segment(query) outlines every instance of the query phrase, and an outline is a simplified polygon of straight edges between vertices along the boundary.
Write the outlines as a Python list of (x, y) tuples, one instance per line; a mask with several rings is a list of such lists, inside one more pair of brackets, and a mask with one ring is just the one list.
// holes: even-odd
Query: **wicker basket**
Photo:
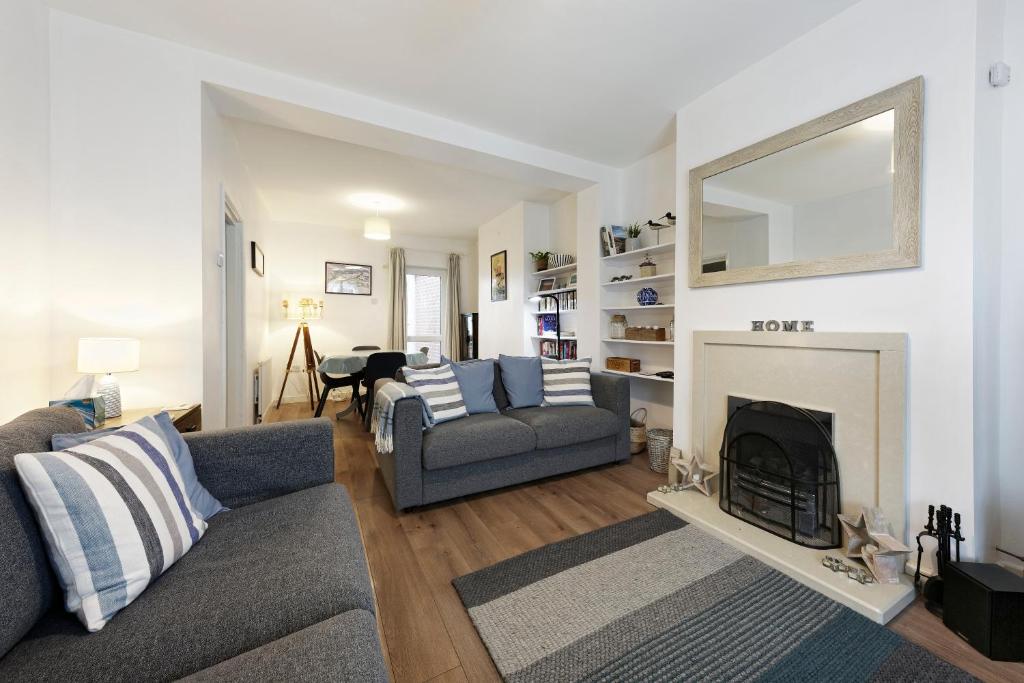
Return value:
[[(647, 413), (646, 408), (639, 408), (630, 414), (630, 450), (631, 454), (637, 454), (642, 452), (647, 446), (647, 431), (646, 427)], [(642, 412), (642, 417), (637, 417), (637, 414)]]
[(659, 473), (667, 473), (673, 437), (673, 431), (670, 429), (658, 428), (647, 429), (647, 441), (650, 469)]

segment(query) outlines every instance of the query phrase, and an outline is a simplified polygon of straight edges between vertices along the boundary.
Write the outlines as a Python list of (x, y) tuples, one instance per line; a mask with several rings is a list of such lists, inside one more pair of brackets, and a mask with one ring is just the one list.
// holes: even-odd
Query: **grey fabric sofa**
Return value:
[(83, 431), (84, 425), (77, 413), (63, 407), (34, 410), (0, 428), (0, 681), (160, 681), (180, 679), (230, 681), (300, 680), (387, 681), (376, 625), (374, 600), (357, 522), (346, 490), (335, 483), (331, 424), (323, 419), (241, 429), (195, 433), (186, 436), (200, 482), (230, 510), (213, 517), (201, 541), (99, 632), (91, 634), (63, 608), (63, 595), (50, 566), (33, 512), (22, 493), (12, 458), (16, 453), (49, 450), (53, 433)]
[(394, 452), (387, 454), (377, 452), (377, 462), (397, 510), (418, 506), (604, 464), (629, 460), (629, 384), (627, 378), (594, 373), (590, 376), (595, 407), (583, 406), (510, 408), (497, 367), (493, 394), (500, 413), (482, 413), (440, 424), (426, 432), (422, 430), (420, 407), (416, 398), (402, 399), (395, 404)]

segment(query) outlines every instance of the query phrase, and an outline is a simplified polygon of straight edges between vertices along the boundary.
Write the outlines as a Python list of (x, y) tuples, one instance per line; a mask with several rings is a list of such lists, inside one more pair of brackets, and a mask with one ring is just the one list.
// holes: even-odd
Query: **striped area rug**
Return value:
[(584, 681), (973, 681), (972, 677), (902, 637), (791, 579), (662, 509), (618, 524), (543, 547), (452, 581), (503, 678), (510, 683)]

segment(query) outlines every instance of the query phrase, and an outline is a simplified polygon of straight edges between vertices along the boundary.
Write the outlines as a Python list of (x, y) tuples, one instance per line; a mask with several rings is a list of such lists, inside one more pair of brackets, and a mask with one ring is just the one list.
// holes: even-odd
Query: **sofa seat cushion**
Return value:
[(430, 471), (532, 451), (537, 447), (537, 440), (533, 430), (521, 421), (495, 413), (481, 413), (435, 426), (423, 434), (423, 467)]
[(175, 679), (204, 669), (352, 609), (373, 610), (372, 592), (356, 519), (345, 489), (330, 483), (225, 512), (211, 519), (206, 534), (193, 548), (98, 633), (88, 633), (72, 615), (52, 610), (0, 662), (0, 680), (138, 681)]
[(536, 433), (537, 449), (557, 448), (581, 443), (615, 435), (621, 426), (621, 420), (612, 412), (602, 408), (587, 406), (566, 406), (562, 407), (537, 407), (519, 408), (506, 411), (504, 415), (528, 426)]
[(189, 676), (182, 680), (188, 683), (261, 683), (267, 681), (329, 681), (341, 683), (389, 683), (387, 669), (382, 656), (375, 617), (372, 613), (362, 610), (352, 610)]

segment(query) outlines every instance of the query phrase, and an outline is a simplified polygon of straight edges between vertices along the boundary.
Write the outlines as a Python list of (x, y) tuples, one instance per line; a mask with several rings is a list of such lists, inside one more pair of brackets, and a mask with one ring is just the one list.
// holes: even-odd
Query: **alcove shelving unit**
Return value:
[[(537, 329), (530, 337), (533, 342), (533, 348), (536, 355), (544, 355), (555, 356), (557, 340), (554, 330), (541, 332), (542, 317), (546, 315), (555, 315), (555, 310), (553, 303), (549, 298), (531, 302), (531, 297), (542, 294), (559, 296), (562, 337), (562, 358), (576, 358), (577, 354), (576, 324), (577, 302), (577, 285), (567, 283), (577, 270), (577, 263), (573, 263), (530, 273), (532, 286), (527, 294), (525, 303), (528, 312), (537, 322)], [(557, 287), (544, 291), (540, 291), (541, 282), (548, 278), (554, 278), (565, 283), (565, 286)]]
[[(667, 242), (642, 247), (632, 251), (601, 257), (599, 271), (600, 283), (600, 315), (601, 345), (600, 370), (605, 373), (626, 376), (637, 382), (672, 384), (674, 380), (647, 373), (674, 369), (674, 340), (648, 341), (611, 338), (610, 325), (612, 316), (619, 314), (626, 316), (628, 326), (650, 326), (663, 327), (668, 331), (675, 314), (675, 242)], [(625, 372), (606, 369), (606, 359), (611, 356), (640, 359), (640, 372)], [(658, 293), (658, 302), (654, 305), (639, 305), (636, 294), (644, 287), (650, 287)], [(648, 257), (655, 263), (657, 271), (654, 276), (640, 277), (639, 265)], [(632, 279), (612, 281), (613, 277), (631, 275)]]

